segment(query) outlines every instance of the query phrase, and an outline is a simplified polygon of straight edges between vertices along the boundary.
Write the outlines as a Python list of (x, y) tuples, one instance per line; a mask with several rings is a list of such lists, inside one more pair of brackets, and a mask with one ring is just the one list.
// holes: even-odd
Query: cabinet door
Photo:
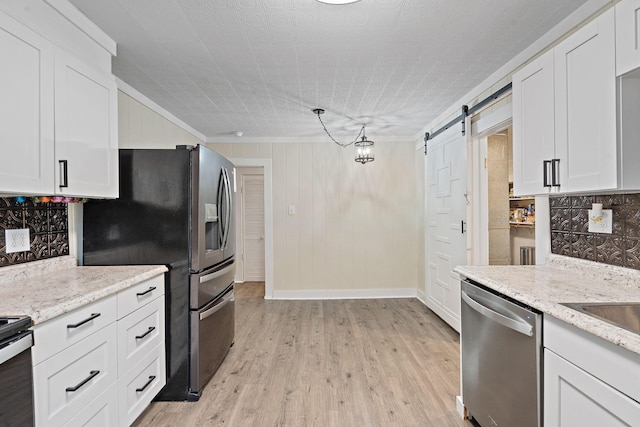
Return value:
[(65, 52), (57, 51), (55, 61), (55, 168), (55, 193), (61, 195), (103, 197), (117, 197), (118, 186), (117, 151), (117, 91), (115, 82), (111, 76), (98, 72)]
[[(549, 51), (533, 61), (513, 75), (512, 83), (513, 113), (513, 168), (514, 196), (547, 193), (550, 187), (544, 188), (544, 173), (543, 168), (545, 160), (551, 160), (554, 156), (554, 84), (553, 53)], [(551, 177), (547, 177), (550, 184)]]
[(640, 67), (640, 0), (623, 0), (615, 6), (616, 55), (616, 71), (617, 75), (621, 75), (634, 69)]
[(545, 349), (544, 354), (544, 427), (564, 427), (603, 426), (612, 427), (637, 425), (637, 421), (640, 417), (640, 404), (615, 389), (552, 352)]
[(2, 119), (0, 129), (0, 150), (3, 154), (0, 169), (0, 193), (26, 194), (30, 193), (49, 194), (53, 191), (53, 159), (54, 155), (53, 130), (53, 46), (38, 35), (0, 12), (0, 53), (3, 59), (0, 70), (0, 115)]
[(555, 85), (555, 136), (556, 156), (559, 160), (560, 191), (587, 191), (611, 189), (617, 189), (616, 104), (615, 58), (614, 16), (613, 9), (610, 9), (565, 40), (554, 49)]

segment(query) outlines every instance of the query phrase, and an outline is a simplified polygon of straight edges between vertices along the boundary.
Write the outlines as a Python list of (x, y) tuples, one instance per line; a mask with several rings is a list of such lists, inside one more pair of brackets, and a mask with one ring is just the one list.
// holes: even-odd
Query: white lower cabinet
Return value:
[(544, 354), (545, 372), (544, 384), (545, 414), (544, 426), (549, 427), (571, 427), (598, 426), (617, 427), (638, 425), (640, 418), (640, 404), (597, 378), (557, 355), (551, 351), (545, 350)]
[(113, 384), (101, 395), (83, 409), (68, 422), (64, 427), (109, 427), (118, 425), (118, 403), (117, 384)]
[(34, 327), (34, 338), (33, 357), (35, 422), (37, 426), (98, 426), (107, 427), (131, 425), (166, 383), (164, 288), (164, 276), (157, 276), (115, 294), (54, 318)]
[(118, 384), (119, 408), (119, 418), (121, 426), (129, 426), (140, 415), (166, 383), (165, 378), (165, 358), (160, 353), (164, 354), (164, 346), (146, 353), (140, 362), (119, 379)]
[[(117, 360), (115, 352), (117, 330), (116, 325), (112, 323), (81, 341), (69, 347), (34, 367), (34, 385), (35, 417), (36, 425), (51, 426), (62, 426), (74, 415), (99, 396), (108, 387), (115, 383), (117, 376)], [(34, 340), (37, 346), (37, 337)]]
[(596, 426), (618, 427), (625, 426), (637, 426), (640, 419), (640, 404), (637, 400), (640, 392), (637, 386), (640, 375), (640, 356), (549, 316), (544, 316), (544, 427), (573, 427)]

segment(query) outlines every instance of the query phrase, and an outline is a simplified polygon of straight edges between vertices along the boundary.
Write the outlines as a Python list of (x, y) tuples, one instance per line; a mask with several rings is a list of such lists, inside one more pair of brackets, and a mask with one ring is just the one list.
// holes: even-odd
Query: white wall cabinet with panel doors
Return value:
[(0, 85), (3, 94), (0, 98), (0, 113), (4, 119), (0, 133), (0, 149), (4, 153), (0, 172), (0, 194), (33, 195), (60, 195), (86, 197), (118, 197), (117, 164), (117, 88), (113, 75), (94, 69), (4, 13), (0, 12), (0, 52), (6, 60), (0, 68)]
[(637, 386), (640, 376), (640, 356), (549, 316), (544, 316), (544, 426), (549, 427), (609, 426), (614, 427), (637, 426), (640, 418), (640, 392)]
[(640, 0), (623, 0), (615, 5), (616, 58), (616, 73), (619, 76), (635, 69), (640, 68)]
[(538, 194), (549, 188), (551, 181), (549, 163), (555, 156), (554, 115), (554, 84), (553, 51), (548, 51), (514, 74), (512, 79), (513, 125), (513, 171), (514, 195), (525, 195)]
[(114, 198), (118, 196), (117, 133), (117, 88), (113, 77), (93, 69), (68, 53), (57, 50), (55, 61), (55, 157), (57, 168), (55, 176), (55, 194), (78, 196), (110, 197)]
[(617, 174), (616, 101), (614, 12), (611, 8), (579, 30), (554, 48), (555, 102), (555, 138), (556, 154), (561, 162), (553, 164), (559, 177), (560, 191), (584, 191), (618, 189)]
[[(571, 192), (618, 189), (620, 185), (618, 179), (617, 152), (614, 12), (611, 8), (554, 47), (552, 51), (546, 53), (514, 74), (513, 83), (514, 109), (514, 191), (515, 195), (542, 194), (552, 191)], [(550, 126), (550, 111), (553, 111), (553, 126), (542, 130), (538, 126)], [(553, 82), (549, 77), (550, 66), (553, 71)], [(553, 93), (553, 104), (549, 98), (549, 93)], [(546, 132), (552, 128), (553, 138)]]
[(3, 60), (0, 70), (0, 115), (2, 122), (0, 129), (0, 150), (2, 154), (0, 165), (0, 193), (15, 193), (50, 194), (53, 190), (54, 158), (54, 77), (53, 72), (54, 46), (37, 34), (6, 15), (0, 12), (0, 50)]

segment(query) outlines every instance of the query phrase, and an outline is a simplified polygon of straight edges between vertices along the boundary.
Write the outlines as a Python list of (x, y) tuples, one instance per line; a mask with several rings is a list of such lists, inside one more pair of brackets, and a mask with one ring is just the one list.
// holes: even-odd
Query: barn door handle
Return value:
[(461, 233), (463, 234), (467, 231), (466, 228), (466, 221), (462, 220), (461, 221)]

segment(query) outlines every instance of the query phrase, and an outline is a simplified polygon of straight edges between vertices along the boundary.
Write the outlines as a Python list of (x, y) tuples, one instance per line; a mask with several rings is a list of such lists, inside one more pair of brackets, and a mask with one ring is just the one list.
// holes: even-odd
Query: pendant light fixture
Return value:
[(365, 132), (365, 125), (362, 126), (354, 141), (347, 143), (342, 143), (333, 138), (321, 118), (321, 114), (324, 114), (325, 110), (320, 108), (316, 108), (311, 111), (316, 114), (326, 133), (333, 142), (342, 147), (346, 147), (355, 144), (355, 161), (364, 164), (374, 160), (374, 141), (367, 139)]

